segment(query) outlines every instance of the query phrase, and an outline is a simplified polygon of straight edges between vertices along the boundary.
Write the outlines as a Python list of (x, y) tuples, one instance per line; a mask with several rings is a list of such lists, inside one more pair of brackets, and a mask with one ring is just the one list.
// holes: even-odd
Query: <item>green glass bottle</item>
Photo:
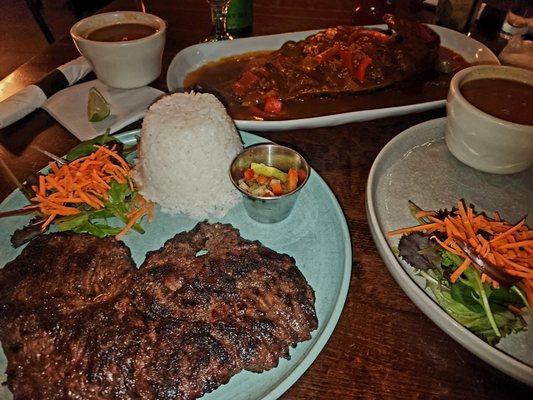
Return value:
[(252, 35), (253, 19), (253, 0), (232, 0), (229, 6), (227, 16), (227, 31), (234, 37), (246, 37)]

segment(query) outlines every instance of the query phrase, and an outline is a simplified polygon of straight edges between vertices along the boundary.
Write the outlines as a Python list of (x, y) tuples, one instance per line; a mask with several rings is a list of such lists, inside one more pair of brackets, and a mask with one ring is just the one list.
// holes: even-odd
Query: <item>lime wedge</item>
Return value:
[(109, 116), (110, 112), (110, 106), (103, 96), (95, 87), (91, 87), (88, 98), (88, 103), (87, 110), (88, 118), (90, 122), (97, 122), (102, 120)]

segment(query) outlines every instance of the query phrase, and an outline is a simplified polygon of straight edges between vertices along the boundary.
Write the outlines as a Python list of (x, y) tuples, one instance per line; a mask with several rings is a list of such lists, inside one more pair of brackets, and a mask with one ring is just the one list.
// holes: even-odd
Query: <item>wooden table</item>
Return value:
[[(287, 399), (430, 399), (434, 398), (481, 399), (505, 399), (532, 398), (530, 389), (496, 370), (467, 351), (449, 337), (424, 315), (407, 297), (393, 279), (379, 256), (370, 234), (365, 212), (365, 190), (367, 177), (373, 161), (380, 150), (390, 139), (405, 129), (421, 122), (446, 115), (444, 109), (429, 112), (329, 128), (311, 129), (264, 134), (268, 138), (299, 148), (334, 191), (344, 211), (351, 232), (353, 251), (353, 269), (348, 298), (340, 320), (327, 345), (309, 369), (282, 398)], [(353, 2), (349, 0), (256, 0), (254, 6), (254, 34), (259, 35), (311, 29), (350, 23)], [(30, 143), (62, 155), (78, 141), (42, 110), (0, 133), (0, 155), (20, 179), (44, 166), (48, 160), (29, 147)], [(155, 86), (165, 90), (166, 69), (172, 58), (180, 49), (198, 42), (208, 33), (210, 22), (206, 1), (191, 0), (145, 1), (147, 11), (163, 17), (169, 24), (163, 71)], [(64, 37), (0, 82), (0, 99), (33, 82), (52, 69), (75, 57), (77, 53), (69, 37)], [(0, 200), (6, 197), (15, 187), (4, 177), (0, 177)], [(116, 0), (107, 9), (132, 9), (134, 1)]]

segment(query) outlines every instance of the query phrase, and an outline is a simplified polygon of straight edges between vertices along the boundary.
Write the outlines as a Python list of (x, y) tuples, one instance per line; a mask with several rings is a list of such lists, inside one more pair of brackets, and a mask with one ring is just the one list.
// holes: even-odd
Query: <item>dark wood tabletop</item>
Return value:
[[(370, 233), (365, 211), (365, 192), (368, 173), (375, 158), (384, 145), (403, 130), (424, 121), (445, 116), (445, 109), (341, 126), (260, 134), (276, 141), (286, 143), (300, 150), (333, 190), (346, 216), (352, 240), (353, 268), (348, 297), (338, 324), (326, 346), (304, 375), (283, 395), (282, 399), (445, 399), (506, 399), (533, 398), (530, 388), (508, 377), (467, 351), (443, 332), (411, 302), (391, 276), (376, 249)], [(0, 155), (20, 180), (44, 166), (49, 160), (29, 146), (36, 145), (56, 154), (63, 154), (76, 144), (77, 140), (43, 111), (39, 111), (0, 132)], [(354, 2), (349, 0), (255, 0), (254, 5), (254, 34), (259, 35), (322, 28), (351, 22)], [(182, 48), (199, 42), (210, 30), (210, 21), (207, 2), (198, 0), (162, 1), (149, 0), (144, 2), (148, 11), (168, 20), (168, 33), (161, 77), (153, 85), (165, 90), (166, 69), (174, 55)], [(78, 55), (69, 37), (64, 37), (0, 82), (2, 89), (0, 100), (31, 83), (58, 66)], [(4, 176), (0, 176), (0, 201), (16, 187)], [(133, 9), (136, 2), (128, 0), (115, 0), (107, 9)]]

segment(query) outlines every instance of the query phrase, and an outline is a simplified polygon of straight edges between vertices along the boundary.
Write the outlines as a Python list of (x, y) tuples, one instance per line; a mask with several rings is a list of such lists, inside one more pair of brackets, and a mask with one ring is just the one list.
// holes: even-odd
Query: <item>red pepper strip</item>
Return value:
[(283, 104), (277, 97), (273, 96), (270, 96), (265, 99), (264, 111), (269, 113), (276, 114), (280, 114), (282, 110)]
[(250, 111), (253, 116), (258, 117), (262, 119), (274, 119), (279, 117), (279, 114), (275, 114), (263, 111), (258, 107), (254, 105), (249, 105), (248, 107)]
[(431, 29), (424, 25), (419, 25), (419, 31), (420, 35), (424, 41), (429, 42), (430, 42), (435, 39), (434, 38), (431, 31), (429, 30)]
[(348, 71), (350, 76), (353, 76), (354, 71), (353, 66), (353, 55), (351, 50), (341, 50), (340, 54), (344, 64)]
[(334, 45), (316, 56), (314, 58), (318, 64), (319, 64), (331, 58), (337, 54), (339, 54), (338, 53), (340, 49), (338, 45)]
[(360, 37), (365, 36), (369, 36), (374, 38), (380, 41), (384, 42), (390, 39), (392, 37), (388, 35), (378, 31), (372, 30), (358, 30), (353, 33), (352, 34), (349, 39), (350, 42), (354, 42)]
[(236, 81), (232, 84), (232, 88), (234, 93), (239, 96), (243, 96), (249, 88), (259, 80), (258, 76), (249, 71), (245, 71), (242, 75), (240, 79)]
[(365, 79), (365, 75), (367, 67), (372, 63), (372, 59), (371, 58), (367, 56), (360, 62), (355, 73), (355, 77), (358, 79), (360, 83), (364, 83)]

